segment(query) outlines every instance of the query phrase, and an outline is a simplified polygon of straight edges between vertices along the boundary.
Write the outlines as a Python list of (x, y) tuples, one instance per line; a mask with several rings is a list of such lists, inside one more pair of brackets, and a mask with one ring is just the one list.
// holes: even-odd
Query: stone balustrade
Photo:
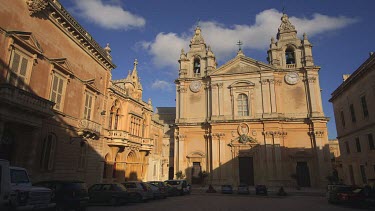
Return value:
[(83, 130), (84, 131), (90, 131), (100, 134), (101, 130), (101, 126), (100, 124), (90, 120), (85, 119), (81, 119), (83, 120), (80, 120), (79, 124), (79, 128)]
[(47, 100), (32, 93), (13, 86), (9, 84), (0, 84), (0, 100), (3, 102), (18, 106), (18, 107), (37, 112), (47, 116), (53, 116), (54, 114), (53, 110), (54, 102)]

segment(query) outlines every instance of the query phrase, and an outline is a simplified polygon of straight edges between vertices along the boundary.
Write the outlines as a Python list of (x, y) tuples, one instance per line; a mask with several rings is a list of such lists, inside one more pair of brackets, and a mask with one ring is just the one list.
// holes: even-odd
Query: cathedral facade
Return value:
[(318, 73), (321, 68), (313, 63), (312, 46), (305, 33), (300, 40), (294, 27), (285, 13), (282, 17), (276, 40), (272, 37), (268, 54), (268, 63), (257, 61), (244, 55), (241, 48), (233, 59), (218, 68), (214, 53), (204, 40), (199, 27), (195, 28), (195, 33), (190, 42), (190, 49), (186, 53), (182, 50), (180, 56), (179, 76), (176, 82), (176, 115), (174, 141), (174, 172), (184, 174), (191, 183), (202, 183), (202, 172), (206, 172), (208, 182), (215, 185), (226, 184), (237, 185), (244, 182), (250, 185), (264, 184), (268, 185), (303, 186), (319, 187), (327, 183), (326, 177), (330, 175), (327, 125), (328, 119), (323, 112)]

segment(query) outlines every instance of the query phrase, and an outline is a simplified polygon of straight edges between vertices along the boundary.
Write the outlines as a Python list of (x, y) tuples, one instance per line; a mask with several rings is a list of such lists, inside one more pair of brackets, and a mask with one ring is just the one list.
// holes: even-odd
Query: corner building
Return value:
[(327, 183), (326, 178), (330, 173), (328, 138), (326, 125), (328, 118), (323, 114), (318, 73), (321, 67), (313, 65), (312, 46), (304, 33), (302, 40), (297, 37), (297, 32), (289, 20), (287, 15), (283, 14), (277, 36), (277, 41), (272, 37), (268, 55), (268, 64), (246, 57), (240, 49), (234, 58), (218, 68), (214, 53), (204, 40), (199, 27), (195, 28), (195, 33), (190, 42), (190, 50), (186, 53), (182, 49), (179, 61), (180, 65), (179, 76), (176, 81), (176, 110), (174, 154), (174, 167), (175, 173), (182, 171), (191, 183), (200, 183), (200, 172), (205, 171), (209, 173), (208, 182), (215, 185), (226, 184), (238, 185), (239, 183), (293, 186), (298, 185), (304, 187), (319, 187)]

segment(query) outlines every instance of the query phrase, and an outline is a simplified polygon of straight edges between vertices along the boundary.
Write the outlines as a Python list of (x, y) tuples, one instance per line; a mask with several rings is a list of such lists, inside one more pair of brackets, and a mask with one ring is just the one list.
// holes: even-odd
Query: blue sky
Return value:
[(368, 58), (370, 51), (375, 51), (373, 39), (375, 33), (373, 8), (375, 7), (375, 1), (371, 0), (354, 1), (350, 0), (281, 0), (277, 1), (273, 0), (252, 1), (246, 0), (208, 0), (204, 1), (192, 0), (64, 0), (59, 0), (62, 4), (94, 38), (103, 47), (109, 42), (112, 52), (113, 62), (118, 66), (112, 73), (113, 79), (124, 78), (133, 67), (134, 58), (139, 60), (138, 68), (144, 90), (143, 95), (144, 101), (151, 97), (154, 107), (175, 106), (175, 92), (174, 81), (178, 75), (178, 57), (182, 47), (186, 50), (194, 29), (199, 21), (206, 43), (211, 46), (220, 66), (236, 55), (236, 42), (241, 39), (244, 44), (243, 49), (246, 56), (265, 62), (271, 36), (275, 37), (279, 26), (283, 7), (295, 26), (300, 38), (305, 31), (313, 47), (313, 55), (315, 64), (321, 66), (320, 81), (324, 111), (326, 115), (332, 119), (328, 122), (329, 138), (336, 138), (336, 131), (332, 106), (328, 101), (332, 93), (342, 82), (342, 75), (353, 72), (358, 66)]

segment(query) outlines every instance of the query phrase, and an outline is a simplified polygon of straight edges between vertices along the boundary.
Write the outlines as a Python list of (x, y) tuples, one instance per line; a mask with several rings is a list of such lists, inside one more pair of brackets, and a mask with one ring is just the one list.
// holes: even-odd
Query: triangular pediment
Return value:
[(22, 45), (27, 48), (28, 48), (33, 51), (34, 51), (33, 53), (43, 54), (43, 50), (40, 45), (36, 38), (33, 36), (31, 32), (15, 31), (9, 31), (7, 32), (8, 36), (12, 37), (16, 43)]
[(238, 56), (233, 59), (229, 61), (214, 71), (209, 74), (212, 75), (220, 75), (235, 74), (239, 74), (255, 72), (269, 70), (273, 70), (276, 68), (272, 66), (245, 56)]
[(51, 59), (50, 60), (51, 64), (53, 64), (55, 69), (56, 68), (59, 69), (59, 70), (64, 72), (66, 74), (70, 74), (68, 75), (74, 76), (74, 74), (73, 72), (70, 64), (66, 58), (53, 58)]

